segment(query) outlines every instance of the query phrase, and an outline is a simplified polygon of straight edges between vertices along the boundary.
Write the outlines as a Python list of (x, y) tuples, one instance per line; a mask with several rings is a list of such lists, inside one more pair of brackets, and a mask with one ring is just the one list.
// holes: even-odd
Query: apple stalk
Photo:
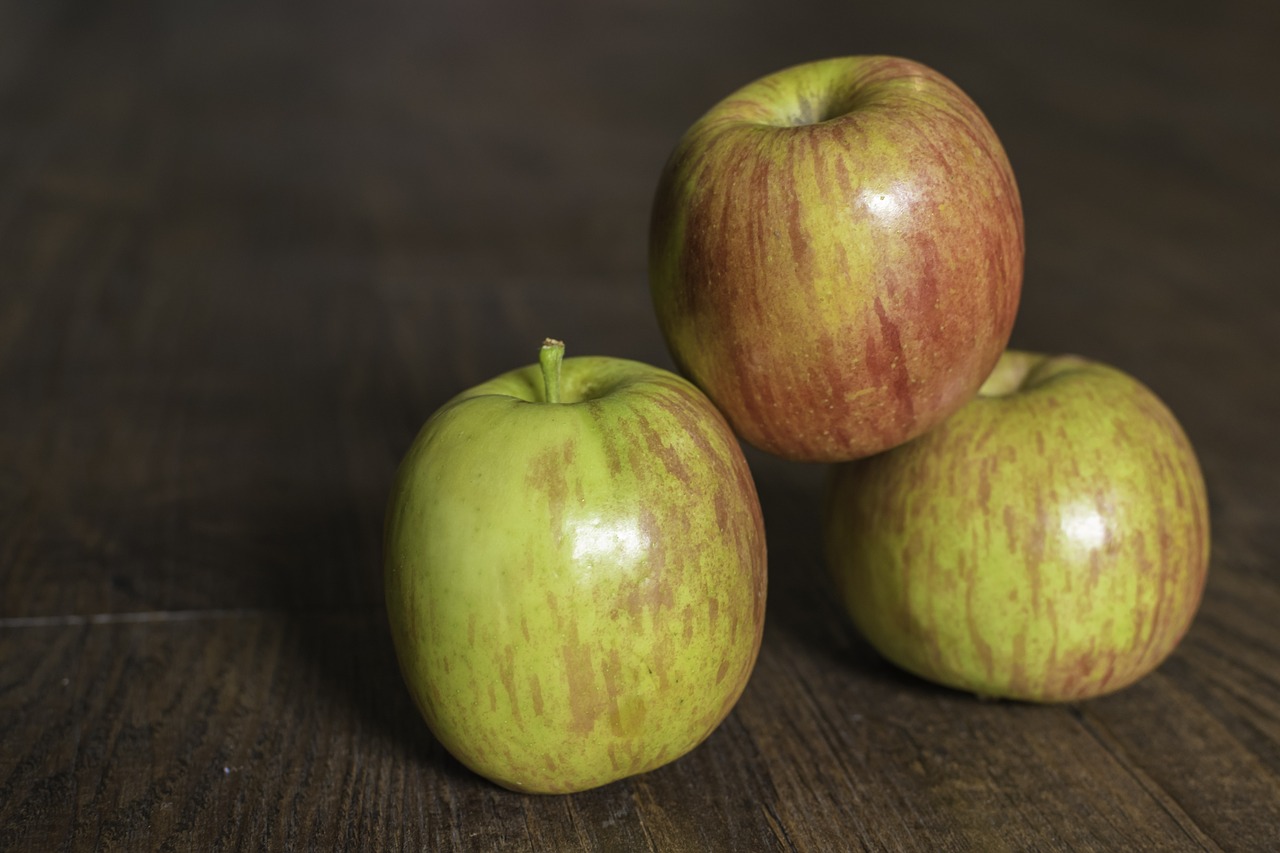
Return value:
[(546, 403), (555, 404), (560, 403), (560, 375), (565, 349), (565, 345), (562, 341), (551, 338), (545, 338), (539, 353), (539, 363), (544, 385), (544, 399)]

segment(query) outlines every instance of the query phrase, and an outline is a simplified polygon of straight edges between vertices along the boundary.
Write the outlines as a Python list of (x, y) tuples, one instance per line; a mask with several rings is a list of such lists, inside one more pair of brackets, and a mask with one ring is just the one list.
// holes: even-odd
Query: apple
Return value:
[(791, 460), (833, 462), (873, 455), (923, 433), (971, 399), (1007, 344), (1020, 297), (1024, 251), (1023, 215), (1013, 172), (1002, 145), (981, 111), (955, 84), (922, 64), (899, 58), (863, 55), (798, 65), (758, 80), (718, 103), (685, 133), (664, 167), (653, 205), (650, 241), (650, 280), (658, 320), (677, 366), (711, 397), (743, 440)]
[(752, 671), (761, 641), (766, 591), (766, 547), (758, 495), (737, 438), (709, 400), (689, 382), (669, 372), (634, 361), (599, 357), (563, 358), (563, 344), (548, 340), (536, 365), (512, 371), (460, 394), (429, 418), (402, 461), (391, 492), (385, 530), (385, 588), (390, 627), (404, 679), (430, 729), (449, 752), (477, 773), (512, 790), (545, 793), (580, 791), (659, 767), (687, 753), (707, 737), (735, 705)]
[(832, 467), (824, 524), (828, 563), (840, 597), (855, 626), (886, 659), (928, 680), (986, 696), (1045, 702), (1079, 700), (1119, 690), (1151, 672), (1173, 651), (1190, 624), (1201, 600), (1209, 556), (1209, 523), (1205, 485), (1193, 449), (1175, 417), (1149, 389), (1119, 370), (1075, 356), (1049, 356), (1011, 351), (1003, 357), (977, 397), (929, 434), (875, 457)]

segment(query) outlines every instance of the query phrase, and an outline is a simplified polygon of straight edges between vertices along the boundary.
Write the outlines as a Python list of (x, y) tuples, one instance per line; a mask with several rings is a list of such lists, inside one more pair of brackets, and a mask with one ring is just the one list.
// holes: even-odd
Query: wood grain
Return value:
[[(1008, 1), (865, 6), (816, 1), (659, 8), (636, 4), (424, 4), (379, 0), (366, 4), (0, 3), (0, 850), (420, 849), (441, 850), (1280, 850), (1280, 459), (1273, 436), (1280, 423), (1279, 158), (1280, 7), (1246, 0), (1215, 5), (1082, 3), (1034, 9)], [(1138, 375), (1171, 405), (1196, 446), (1209, 484), (1214, 544), (1205, 604), (1181, 647), (1155, 674), (1113, 697), (1056, 708), (985, 702), (912, 679), (880, 661), (844, 622), (824, 578), (817, 520), (824, 471), (749, 453), (767, 518), (771, 570), (768, 621), (759, 666), (736, 711), (697, 751), (646, 776), (570, 797), (520, 797), (475, 778), (429, 737), (399, 679), (382, 609), (379, 537), (393, 467), (426, 416), (456, 391), (530, 360), (544, 335), (566, 338), (572, 353), (606, 353), (671, 366), (648, 304), (645, 237), (654, 182), (672, 144), (703, 109), (742, 83), (792, 62), (872, 51), (911, 56), (950, 75), (985, 109), (1015, 165), (1027, 215), (1027, 276), (1014, 345), (1091, 355)]]

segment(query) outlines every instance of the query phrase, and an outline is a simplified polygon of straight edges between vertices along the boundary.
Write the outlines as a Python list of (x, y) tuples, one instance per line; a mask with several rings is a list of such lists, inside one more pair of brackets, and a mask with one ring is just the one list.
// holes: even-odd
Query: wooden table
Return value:
[[(1279, 5), (1251, 0), (1129, 5), (1086, 0), (1032, 11), (1022, 2), (668, 4), (523, 3), (75, 4), (0, 4), (0, 849), (858, 850), (1280, 850), (1280, 288)], [(648, 303), (646, 237), (652, 187), (671, 145), (701, 111), (739, 85), (788, 63), (870, 51), (908, 55), (944, 71), (979, 101), (1003, 139), (1019, 176), (1029, 235), (1026, 280), (1014, 346), (1085, 353), (1134, 373), (1170, 403), (1198, 448), (1210, 491), (1214, 540), (1208, 589), (1199, 616), (1178, 651), (1152, 676), (1110, 698), (1052, 707), (981, 701), (904, 676), (877, 658), (840, 617), (823, 580), (817, 516), (822, 470), (750, 454), (766, 517), (771, 555), (767, 629), (757, 670), (736, 710), (700, 749), (659, 771), (576, 796), (516, 796), (471, 775), (432, 741), (399, 678), (381, 601), (380, 523), (393, 469), (423, 420), (452, 393), (529, 360), (544, 334), (566, 337), (572, 353), (604, 353), (671, 365)]]

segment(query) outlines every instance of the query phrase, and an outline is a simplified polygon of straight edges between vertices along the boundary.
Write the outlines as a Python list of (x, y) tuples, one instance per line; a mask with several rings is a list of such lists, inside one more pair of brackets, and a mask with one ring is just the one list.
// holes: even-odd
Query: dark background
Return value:
[[(1280, 423), (1280, 115), (1280, 6), (1274, 3), (920, 3), (80, 3), (0, 1), (0, 849), (422, 848), (479, 850), (1274, 849), (1280, 845), (1280, 481), (1275, 436)], [(578, 796), (539, 798), (505, 793), (462, 769), (431, 740), (400, 683), (381, 607), (379, 531), (392, 471), (419, 426), (452, 393), (533, 359), (544, 335), (564, 337), (572, 354), (602, 353), (670, 365), (648, 302), (646, 251), (649, 200), (668, 150), (699, 113), (740, 85), (791, 63), (849, 53), (895, 53), (948, 74), (981, 105), (1004, 142), (1019, 179), (1027, 222), (1027, 273), (1014, 346), (1087, 354), (1139, 376), (1177, 412), (1200, 455), (1211, 495), (1214, 547), (1205, 604), (1184, 643), (1158, 672), (1118, 695), (1058, 708), (983, 702), (895, 673), (846, 628), (822, 581), (817, 515), (822, 470), (750, 454), (764, 506), (771, 550), (768, 624), (758, 669), (737, 710), (699, 750), (659, 771)]]

